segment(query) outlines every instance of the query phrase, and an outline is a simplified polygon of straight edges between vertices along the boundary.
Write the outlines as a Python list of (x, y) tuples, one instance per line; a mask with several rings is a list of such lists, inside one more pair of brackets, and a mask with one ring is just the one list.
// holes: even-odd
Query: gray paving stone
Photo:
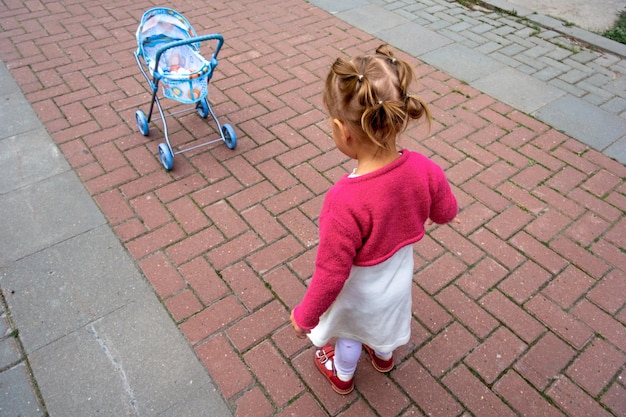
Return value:
[[(169, 318), (152, 294), (153, 301), (137, 300), (49, 344), (38, 351), (31, 363), (50, 414), (54, 416), (87, 416), (94, 415), (123, 416), (127, 415), (148, 416), (172, 415), (179, 416), (227, 416), (231, 414), (216, 391), (206, 374), (197, 364), (197, 359), (175, 327), (162, 325)], [(67, 370), (72, 370), (76, 378), (67, 378)]]
[(526, 50), (527, 49), (523, 46), (516, 43), (513, 43), (508, 46), (501, 49), (499, 52), (505, 55), (512, 57), (516, 56)]
[(532, 42), (532, 36), (536, 35), (536, 34), (540, 33), (540, 28), (536, 27), (531, 27), (525, 26), (514, 32), (514, 36), (526, 42)]
[(462, 46), (463, 46), (467, 48), (469, 47), (466, 46), (462, 44), (466, 41), (466, 37), (462, 34), (457, 32), (447, 30), (447, 28), (439, 31), (437, 32), (441, 35), (450, 40), (459, 43), (461, 47)]
[(493, 41), (490, 41), (482, 45), (477, 48), (477, 51), (483, 54), (488, 55), (498, 50), (503, 46)]
[(486, 38), (480, 34), (475, 33), (471, 31), (467, 31), (463, 33), (462, 34), (465, 39), (470, 40), (478, 47), (483, 44), (490, 41)]
[(504, 65), (490, 58), (463, 46), (456, 44), (450, 44), (432, 51), (419, 58), (430, 64), (441, 69), (454, 77), (467, 82), (472, 82), (482, 77), (486, 74), (490, 74), (503, 68)]
[(543, 56), (538, 58), (538, 60), (544, 63), (548, 66), (553, 68), (561, 73), (564, 73), (571, 70), (571, 67), (568, 66), (557, 60), (550, 56), (550, 54), (547, 54)]
[(335, 14), (339, 12), (355, 8), (364, 6), (370, 4), (370, 2), (366, 0), (344, 0), (339, 2), (332, 0), (309, 0), (310, 3), (330, 12), (330, 13)]
[(0, 415), (10, 417), (37, 417), (45, 415), (37, 399), (31, 386), (28, 372), (24, 363), (22, 362), (12, 368), (0, 373)]
[(448, 30), (455, 32), (461, 32), (466, 31), (473, 26), (472, 23), (466, 22), (467, 21), (463, 21), (458, 23), (457, 23), (448, 27)]
[(431, 23), (427, 25), (428, 29), (433, 31), (438, 32), (445, 28), (447, 28), (450, 24), (449, 22), (442, 20), (437, 20), (433, 23)]
[(499, 50), (489, 55), (489, 58), (493, 59), (503, 64), (504, 65), (509, 66), (513, 68), (517, 68), (520, 64), (520, 62), (509, 56), (502, 54)]
[(601, 102), (597, 102), (596, 104), (603, 104), (607, 101), (614, 97), (614, 94), (602, 88), (600, 88), (584, 80), (583, 82), (577, 83), (577, 87), (581, 88), (589, 93), (597, 96), (603, 99)]
[(609, 83), (610, 79), (607, 75), (603, 74), (595, 73), (586, 79), (585, 82), (597, 87), (600, 87)]
[(600, 107), (608, 101), (607, 97), (600, 94), (596, 94), (590, 93), (591, 94), (587, 94), (582, 97), (585, 101), (590, 103), (596, 106)]
[(3, 96), (8, 95), (16, 94), (21, 94), (21, 91), (19, 87), (4, 64), (0, 62), (0, 90)]
[(532, 113), (558, 98), (565, 93), (555, 88), (548, 86), (544, 83), (534, 78), (515, 69), (506, 67), (497, 71), (489, 73), (480, 79), (474, 80), (473, 85), (480, 90), (485, 92), (511, 106), (527, 113)]
[(447, 10), (444, 6), (437, 4), (435, 4), (425, 9), (428, 12), (435, 14), (435, 13), (444, 12), (444, 11), (447, 12)]
[(600, 150), (604, 150), (626, 134), (626, 124), (622, 118), (604, 111), (582, 99), (567, 94), (542, 107), (535, 115), (541, 120), (588, 145)]
[[(524, 64), (520, 64), (520, 65), (516, 67), (516, 71), (517, 70), (529, 75), (534, 75), (537, 71), (537, 69), (529, 65)], [(520, 62), (524, 62), (523, 58)]]
[(550, 40), (556, 37), (560, 37), (563, 35), (555, 31), (549, 30), (544, 30), (537, 34), (537, 37), (542, 38), (540, 39)]
[(0, 140), (0, 146), (2, 150), (0, 154), (0, 195), (46, 178), (70, 170), (69, 166), (59, 149), (49, 138), (47, 131), (43, 127)]
[[(437, 18), (444, 22), (448, 22), (450, 24), (454, 24), (460, 21), (459, 17), (450, 14), (444, 13), (435, 13), (431, 15)], [(425, 12), (428, 13), (428, 11)]]
[(548, 81), (557, 77), (562, 74), (562, 73), (563, 72), (556, 68), (548, 66), (547, 66), (533, 75), (535, 77), (543, 81)]
[(527, 9), (521, 6), (511, 4), (511, 3), (506, 0), (489, 0), (489, 4), (502, 10), (514, 12), (516, 16), (524, 16), (528, 14), (532, 14), (534, 12), (530, 9)]
[(9, 221), (0, 222), (0, 251), (0, 266), (25, 256), (106, 223), (105, 219), (73, 171), (68, 171), (0, 196), (0, 211)]
[(365, 6), (350, 9), (338, 12), (337, 17), (366, 32), (374, 34), (409, 23), (409, 20), (383, 8), (375, 5), (365, 5)]
[(493, 32), (489, 32), (484, 34), (485, 38), (502, 46), (504, 46), (512, 44), (512, 42), (504, 37), (496, 34)]
[[(48, 410), (53, 416), (104, 415), (161, 415), (166, 412), (181, 416), (207, 415), (226, 416), (230, 413), (194, 353), (109, 227), (105, 224), (13, 263), (2, 275), (2, 289), (9, 289), (7, 300), (32, 368)], [(197, 410), (204, 408), (206, 414), (196, 414), (185, 411), (188, 404)]]
[(482, 24), (485, 24), (490, 26), (489, 30), (493, 30), (502, 26), (502, 24), (501, 20), (493, 17), (493, 16), (485, 14), (478, 19)]
[(615, 142), (603, 151), (605, 154), (614, 159), (615, 159), (623, 164), (626, 164), (626, 136)]
[(430, 21), (417, 16), (412, 12), (405, 10), (401, 9), (393, 11), (397, 14), (413, 22), (414, 23), (421, 25), (427, 25), (431, 22)]
[(15, 136), (32, 130), (34, 126), (40, 126), (41, 124), (37, 116), (31, 107), (29, 103), (23, 100), (21, 92), (13, 92), (15, 93), (3, 94), (0, 100), (0, 114), (2, 114), (3, 125), (0, 131), (0, 139)]
[(404, 3), (400, 1), (395, 1), (397, 2), (392, 2), (385, 5), (384, 7), (389, 10), (394, 11), (401, 8), (405, 7), (405, 5)]
[(549, 50), (546, 47), (537, 45), (532, 47), (524, 52), (524, 54), (528, 56), (533, 58), (537, 58), (541, 56), (546, 54)]
[(511, 26), (507, 25), (503, 25), (498, 28), (492, 31), (493, 34), (504, 37), (505, 36), (515, 31), (515, 28)]
[(451, 40), (432, 31), (415, 25), (410, 23), (406, 23), (395, 27), (377, 32), (376, 36), (402, 50), (414, 56), (419, 56), (433, 50), (437, 50), (451, 43)]
[(0, 316), (0, 338), (8, 336), (12, 331), (13, 330), (10, 325), (7, 315), (4, 311)]
[(27, 355), (105, 315), (109, 314), (125, 305), (138, 296), (137, 286), (128, 278), (137, 274), (134, 263), (128, 261), (127, 255), (121, 247), (117, 239), (106, 225), (77, 235), (16, 262), (4, 270), (1, 276), (3, 289), (7, 292), (6, 299), (20, 334)]
[(583, 97), (587, 92), (571, 84), (565, 82), (559, 78), (555, 79), (549, 80), (549, 84), (574, 96), (579, 97)]
[(597, 54), (587, 50), (583, 50), (570, 57), (574, 60), (580, 63), (587, 63), (597, 58)]
[(626, 99), (619, 97), (614, 97), (605, 104), (601, 106), (602, 109), (610, 112), (616, 114), (620, 114), (626, 112)]
[(606, 54), (602, 54), (593, 61), (599, 65), (606, 67), (609, 67), (618, 63), (621, 59), (618, 57), (614, 55)]
[(527, 50), (515, 57), (515, 59), (516, 59), (523, 63), (523, 64), (533, 68), (535, 73), (536, 72), (545, 68), (546, 64), (543, 62), (534, 58), (535, 57), (527, 56), (526, 54)]
[(594, 73), (593, 75), (597, 75), (604, 78), (604, 84), (606, 84), (612, 80), (616, 78), (617, 74), (611, 69), (604, 66), (600, 65), (595, 61), (591, 61), (593, 62), (588, 63), (589, 68), (591, 68)]
[(574, 84), (579, 82), (587, 77), (588, 77), (588, 73), (583, 72), (577, 69), (571, 69), (571, 70), (566, 72), (566, 73), (559, 77), (562, 81), (570, 84)]
[(6, 337), (0, 340), (0, 369), (6, 368), (15, 365), (23, 359), (16, 341), (15, 337)]
[(518, 36), (517, 31), (513, 33), (505, 36), (509, 39), (514, 43), (519, 45), (522, 47), (527, 48), (531, 48), (533, 45), (524, 35)]

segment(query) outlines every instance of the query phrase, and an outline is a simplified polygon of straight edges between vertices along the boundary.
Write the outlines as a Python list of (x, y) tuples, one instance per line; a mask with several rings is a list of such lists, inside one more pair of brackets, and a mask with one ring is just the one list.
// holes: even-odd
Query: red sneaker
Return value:
[(367, 345), (363, 344), (363, 346), (371, 358), (371, 362), (374, 368), (378, 371), (384, 373), (391, 371), (394, 367), (394, 363), (393, 356), (388, 360), (384, 360), (376, 356), (374, 350)]
[[(354, 387), (354, 377), (349, 381), (343, 381), (338, 378), (337, 375), (333, 360), (334, 356), (334, 347), (328, 343), (323, 348), (316, 350), (314, 360), (316, 367), (330, 383), (333, 390), (339, 394), (346, 395), (352, 392)], [(332, 365), (332, 370), (326, 369), (326, 362), (330, 361)]]

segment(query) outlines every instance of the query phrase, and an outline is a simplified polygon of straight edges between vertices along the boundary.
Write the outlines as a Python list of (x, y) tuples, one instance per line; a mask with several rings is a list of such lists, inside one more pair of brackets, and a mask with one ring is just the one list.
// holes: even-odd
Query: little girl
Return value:
[[(409, 341), (412, 310), (413, 244), (423, 238), (426, 221), (441, 224), (456, 220), (457, 203), (441, 168), (422, 154), (396, 148), (396, 137), (405, 130), (410, 119), (431, 118), (424, 101), (408, 92), (415, 73), (406, 61), (395, 58), (384, 44), (372, 55), (359, 56), (349, 61), (340, 58), (335, 61), (327, 77), (323, 99), (332, 121), (332, 136), (339, 150), (357, 161), (357, 166), (351, 174), (340, 179), (327, 193), (320, 216), (320, 240), (312, 280), (303, 300), (291, 313), (291, 321), (298, 338), (308, 337), (317, 348), (314, 359), (316, 365), (337, 393), (348, 394), (353, 390), (355, 370), (363, 347), (369, 355), (374, 368), (382, 373), (393, 369), (393, 351)], [(327, 342), (337, 339), (334, 347)]]

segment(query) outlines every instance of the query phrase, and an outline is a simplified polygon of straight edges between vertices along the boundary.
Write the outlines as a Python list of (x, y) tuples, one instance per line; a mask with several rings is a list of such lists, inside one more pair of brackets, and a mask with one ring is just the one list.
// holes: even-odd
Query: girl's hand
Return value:
[(305, 330), (299, 327), (295, 321), (293, 311), (292, 311), (290, 316), (290, 320), (295, 332), (297, 337), (300, 339), (305, 339), (307, 334), (310, 333), (310, 330)]

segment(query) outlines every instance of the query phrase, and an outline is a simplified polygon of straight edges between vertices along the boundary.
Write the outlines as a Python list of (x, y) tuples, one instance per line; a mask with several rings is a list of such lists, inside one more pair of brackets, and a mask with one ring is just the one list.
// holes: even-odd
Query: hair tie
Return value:
[(362, 81), (363, 77), (364, 77), (363, 74), (359, 74), (358, 79), (358, 81)]
[(395, 57), (391, 59), (391, 63), (394, 64), (396, 64), (397, 60)]
[(381, 101), (380, 99), (378, 102), (379, 105), (382, 105), (383, 103), (382, 99)]

